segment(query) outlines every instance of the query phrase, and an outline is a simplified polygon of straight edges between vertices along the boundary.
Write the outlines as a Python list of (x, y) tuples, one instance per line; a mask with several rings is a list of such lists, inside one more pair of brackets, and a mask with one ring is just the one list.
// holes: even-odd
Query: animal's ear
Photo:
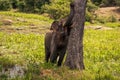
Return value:
[(65, 23), (66, 19), (67, 18), (64, 18), (59, 21), (59, 26), (62, 26), (62, 28)]
[(56, 31), (58, 29), (59, 23), (58, 21), (54, 21), (51, 26), (50, 30)]

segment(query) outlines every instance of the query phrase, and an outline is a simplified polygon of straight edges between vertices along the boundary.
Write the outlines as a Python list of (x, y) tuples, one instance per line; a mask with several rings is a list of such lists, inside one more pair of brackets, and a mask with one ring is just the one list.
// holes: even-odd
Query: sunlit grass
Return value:
[(18, 12), (14, 12), (10, 11), (12, 12), (8, 11), (0, 11), (0, 26), (4, 26), (2, 22), (2, 20), (7, 19), (9, 19), (13, 21), (12, 25), (8, 25), (10, 26), (21, 27), (22, 26), (23, 27), (28, 26), (26, 27), (33, 26), (45, 28), (48, 28), (53, 20), (48, 17), (42, 16), (43, 15), (34, 14), (22, 13)]
[(116, 76), (118, 77), (120, 73), (120, 67), (119, 69), (120, 63), (119, 64), (120, 60), (120, 55), (119, 57), (120, 51), (120, 36), (119, 38), (120, 33), (118, 29), (118, 32), (117, 30), (103, 31), (99, 30), (101, 31), (86, 30), (85, 32), (84, 41), (84, 55), (85, 61), (84, 59), (86, 66), (86, 70), (90, 71), (91, 73), (95, 73), (99, 75), (101, 76), (99, 77), (101, 77), (107, 74), (107, 75)]
[(112, 23), (108, 22), (104, 24), (106, 25), (105, 26), (113, 28), (119, 27), (120, 29), (120, 22), (114, 22)]
[(45, 21), (51, 22), (52, 20), (50, 18), (39, 15), (35, 14), (37, 15), (33, 14), (23, 13), (17, 12), (3, 11), (1, 11), (0, 14), (1, 15), (9, 16), (14, 17), (19, 17), (29, 19), (35, 19)]
[[(28, 64), (28, 70), (26, 74), (26, 77), (28, 78), (28, 77), (32, 79), (55, 80), (70, 80), (75, 78), (77, 80), (119, 80), (120, 78), (120, 67), (119, 69), (120, 63), (120, 55), (119, 57), (120, 51), (120, 39), (119, 34), (120, 36), (120, 31), (118, 30), (107, 30), (109, 31), (101, 30), (85, 30), (84, 41), (84, 57), (85, 67), (85, 71), (81, 72), (77, 71), (78, 70), (72, 71), (63, 67), (62, 68), (58, 68), (49, 64), (44, 63), (44, 35), (32, 34), (21, 34), (13, 33), (15, 34), (0, 33), (0, 44), (1, 44), (0, 48), (2, 52), (2, 56), (0, 56), (0, 62), (4, 63), (0, 65), (5, 66), (10, 66), (16, 64), (16, 63), (14, 60), (14, 59), (20, 63), (20, 65)], [(42, 73), (40, 77), (40, 74), (42, 71), (47, 69), (47, 67), (50, 71), (50, 73), (43, 73), (47, 75), (45, 76), (41, 76), (43, 75)], [(6, 60), (6, 61), (7, 62), (1, 61), (6, 59), (5, 56), (10, 60)], [(11, 57), (7, 57), (8, 54)], [(15, 58), (16, 55), (19, 58)], [(27, 79), (26, 80), (30, 80), (31, 79)]]

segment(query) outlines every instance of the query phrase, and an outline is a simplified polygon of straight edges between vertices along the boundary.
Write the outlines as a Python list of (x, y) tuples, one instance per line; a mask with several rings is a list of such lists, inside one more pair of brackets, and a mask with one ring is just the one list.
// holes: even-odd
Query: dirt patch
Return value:
[(48, 69), (44, 70), (41, 70), (41, 71), (40, 75), (43, 76), (47, 76), (53, 74), (53, 71)]
[(116, 17), (116, 19), (118, 19), (119, 21), (120, 17), (120, 8), (118, 7), (102, 7), (104, 8), (99, 8), (96, 12), (97, 15), (103, 17), (108, 17), (112, 16), (112, 15)]
[(1, 22), (5, 25), (12, 25), (13, 21), (9, 19), (3, 19)]
[[(39, 34), (44, 34), (50, 30), (47, 28), (43, 28), (34, 26), (26, 27), (25, 26), (23, 27), (24, 26), (16, 28), (11, 26), (0, 26), (0, 32), (13, 33), (17, 33), (28, 34), (32, 33)], [(100, 26), (85, 26), (85, 29), (89, 29), (98, 30), (112, 30), (113, 28), (106, 27)]]
[(26, 34), (33, 33), (43, 34), (47, 32), (48, 31), (50, 30), (48, 29), (34, 26), (26, 27), (27, 26), (22, 27), (24, 26), (16, 28), (11, 26), (0, 26), (0, 30), (1, 32), (12, 33), (22, 33)]

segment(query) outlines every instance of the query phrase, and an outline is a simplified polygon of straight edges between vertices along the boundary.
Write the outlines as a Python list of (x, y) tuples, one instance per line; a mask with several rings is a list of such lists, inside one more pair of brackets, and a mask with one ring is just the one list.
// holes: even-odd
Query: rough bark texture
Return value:
[(70, 33), (68, 47), (68, 53), (65, 61), (65, 65), (71, 68), (72, 69), (77, 69), (81, 70), (85, 69), (83, 59), (83, 35), (84, 29), (85, 15), (86, 1), (87, 0), (75, 0), (75, 11), (73, 19), (73, 23), (71, 27), (72, 27), (72, 29)]

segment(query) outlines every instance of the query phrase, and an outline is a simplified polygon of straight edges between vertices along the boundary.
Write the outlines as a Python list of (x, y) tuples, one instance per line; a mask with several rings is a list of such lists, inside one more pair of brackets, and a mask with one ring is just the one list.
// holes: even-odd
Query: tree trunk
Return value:
[(86, 67), (84, 67), (83, 56), (83, 35), (84, 29), (85, 15), (86, 1), (87, 0), (75, 0), (75, 11), (73, 19), (73, 23), (71, 27), (72, 27), (69, 38), (68, 47), (67, 52), (68, 50), (68, 53), (65, 61), (65, 65), (71, 68), (72, 69), (77, 69), (82, 70)]

